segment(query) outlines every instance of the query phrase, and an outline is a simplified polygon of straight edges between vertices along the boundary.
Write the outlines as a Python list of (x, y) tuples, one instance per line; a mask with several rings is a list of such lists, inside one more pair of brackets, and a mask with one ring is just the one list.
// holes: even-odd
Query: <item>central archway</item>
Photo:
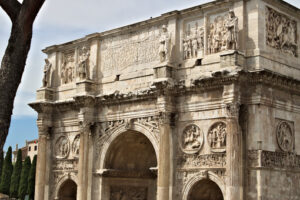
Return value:
[(148, 138), (143, 134), (137, 131), (129, 130), (119, 135), (111, 142), (107, 152), (104, 164), (106, 171), (103, 175), (106, 189), (105, 195), (105, 199), (113, 200), (126, 199), (154, 200), (156, 195), (156, 190), (157, 162), (156, 153), (152, 144)]
[(61, 186), (58, 193), (58, 199), (61, 200), (76, 200), (77, 190), (77, 184), (73, 181), (70, 179), (69, 179), (65, 181)]
[(216, 183), (208, 179), (204, 179), (198, 182), (194, 185), (189, 193), (188, 198), (188, 200), (224, 200), (224, 198), (221, 190)]

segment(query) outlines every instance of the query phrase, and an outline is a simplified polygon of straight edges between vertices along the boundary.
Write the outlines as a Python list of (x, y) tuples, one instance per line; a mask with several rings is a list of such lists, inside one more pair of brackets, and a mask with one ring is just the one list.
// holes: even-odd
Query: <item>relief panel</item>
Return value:
[(129, 199), (136, 200), (147, 200), (147, 187), (142, 187), (124, 186), (111, 186), (110, 189), (110, 200), (125, 200)]
[(211, 126), (208, 132), (207, 139), (212, 152), (225, 152), (226, 146), (226, 134), (227, 136), (226, 128), (226, 124), (223, 122), (217, 122)]
[(266, 7), (266, 44), (271, 47), (279, 50), (287, 54), (294, 55), (292, 56), (298, 57), (297, 52), (298, 48), (297, 43), (297, 22), (289, 17), (285, 15), (280, 13), (269, 7)]
[(75, 79), (75, 50), (71, 50), (63, 52), (61, 68), (61, 84), (67, 84), (73, 82)]
[(204, 135), (203, 133), (198, 126), (197, 126), (193, 124), (188, 126), (183, 130), (180, 143), (183, 151), (184, 152), (189, 154), (193, 154), (199, 151), (203, 145), (204, 141)]
[(293, 130), (292, 123), (282, 120), (277, 120), (276, 137), (277, 143), (280, 149), (285, 152), (292, 152), (294, 149), (294, 134)]
[(56, 158), (61, 159), (68, 157), (70, 149), (69, 139), (65, 136), (61, 136), (56, 140), (55, 144), (55, 148), (54, 150)]

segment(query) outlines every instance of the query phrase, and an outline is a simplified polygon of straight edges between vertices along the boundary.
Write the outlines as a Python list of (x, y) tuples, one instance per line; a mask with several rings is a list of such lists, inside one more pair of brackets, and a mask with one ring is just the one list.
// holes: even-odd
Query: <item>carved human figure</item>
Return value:
[(56, 152), (56, 156), (59, 158), (65, 158), (69, 153), (69, 142), (67, 138), (68, 137), (62, 136), (57, 140), (55, 148)]
[(74, 73), (73, 72), (73, 56), (69, 55), (66, 55), (66, 57), (63, 62), (62, 64), (61, 71), (61, 79), (63, 84), (66, 84), (72, 82), (73, 80)]
[(232, 11), (229, 11), (228, 17), (225, 22), (225, 26), (227, 30), (226, 37), (226, 49), (232, 49), (236, 50), (238, 46), (238, 19), (235, 15), (234, 11), (230, 10)]
[(52, 65), (48, 59), (45, 59), (44, 73), (43, 82), (43, 87), (48, 87), (50, 86), (50, 82), (51, 72)]
[(197, 57), (198, 46), (198, 42), (196, 37), (195, 36), (192, 40), (192, 53), (193, 57)]
[(290, 126), (287, 122), (283, 121), (278, 125), (277, 132), (277, 140), (278, 144), (281, 149), (281, 150), (286, 151), (288, 152), (293, 150), (293, 134), (292, 130)]
[(163, 62), (167, 60), (169, 55), (169, 48), (170, 38), (166, 25), (163, 25), (162, 28), (161, 35), (159, 39), (159, 50), (160, 62)]
[(89, 59), (90, 53), (89, 49), (85, 46), (84, 45), (80, 51), (79, 62), (78, 60), (77, 68), (78, 76), (80, 80), (89, 79)]
[(188, 41), (187, 40), (183, 40), (183, 47), (184, 55), (184, 59), (188, 59), (189, 55), (188, 57), (188, 47), (189, 49), (188, 45)]
[(79, 154), (80, 139), (80, 135), (77, 135), (74, 140), (72, 146), (72, 151), (75, 155), (76, 156), (80, 155)]
[(186, 127), (183, 133), (182, 143), (182, 147), (184, 151), (190, 153), (194, 153), (198, 151), (202, 147), (203, 141), (203, 134), (200, 129), (200, 128), (195, 125), (191, 125), (187, 127)]
[(208, 133), (208, 140), (211, 148), (214, 149), (225, 149), (226, 145), (226, 124), (222, 122), (217, 122), (219, 123), (216, 123), (211, 127), (209, 132)]

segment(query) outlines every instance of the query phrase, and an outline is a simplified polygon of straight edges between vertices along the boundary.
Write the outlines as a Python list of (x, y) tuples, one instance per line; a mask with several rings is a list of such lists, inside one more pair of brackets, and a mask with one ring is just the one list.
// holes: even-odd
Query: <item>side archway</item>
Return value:
[(58, 181), (58, 182), (56, 186), (55, 193), (55, 200), (76, 200), (77, 196), (77, 177), (69, 174), (64, 176)]
[(222, 179), (220, 179), (217, 175), (212, 172), (207, 172), (207, 174), (199, 173), (190, 178), (184, 186), (183, 191), (183, 200), (224, 200), (225, 194), (225, 184)]

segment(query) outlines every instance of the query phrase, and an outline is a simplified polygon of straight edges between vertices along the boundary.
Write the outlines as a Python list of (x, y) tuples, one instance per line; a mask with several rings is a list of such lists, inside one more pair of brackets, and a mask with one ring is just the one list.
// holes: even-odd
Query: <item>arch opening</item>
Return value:
[(58, 199), (61, 200), (76, 200), (77, 192), (77, 185), (73, 180), (69, 179), (65, 181), (61, 186), (58, 193)]
[(103, 183), (106, 189), (103, 194), (103, 198), (111, 200), (120, 199), (141, 199), (154, 200), (156, 195), (157, 160), (155, 150), (150, 140), (143, 134), (141, 132), (130, 130), (131, 131), (126, 131), (117, 136), (110, 144), (104, 160), (104, 168), (106, 169), (103, 175)]
[(188, 196), (188, 200), (224, 200), (224, 198), (221, 190), (218, 185), (214, 182), (208, 179), (204, 179), (199, 181), (191, 188), (191, 190)]

